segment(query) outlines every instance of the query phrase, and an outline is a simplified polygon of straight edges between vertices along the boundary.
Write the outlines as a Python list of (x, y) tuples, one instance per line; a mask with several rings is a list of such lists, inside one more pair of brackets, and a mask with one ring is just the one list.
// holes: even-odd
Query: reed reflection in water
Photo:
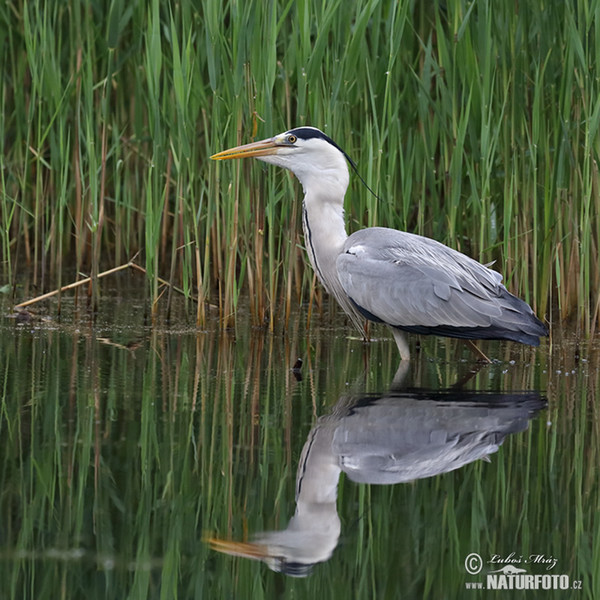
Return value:
[[(384, 336), (365, 346), (343, 322), (314, 313), (310, 330), (302, 316), (295, 315), (284, 332), (273, 335), (240, 319), (237, 329), (223, 333), (215, 322), (201, 331), (194, 327), (195, 307), (179, 307), (168, 321), (149, 322), (141, 296), (115, 289), (102, 298), (98, 315), (63, 298), (61, 319), (40, 309), (30, 322), (18, 322), (0, 313), (0, 580), (7, 583), (2, 598), (183, 598), (397, 598), (399, 588), (409, 597), (463, 598), (465, 581), (464, 560), (467, 553), (545, 553), (558, 559), (556, 568), (582, 580), (587, 599), (599, 596), (600, 502), (597, 466), (600, 462), (599, 350), (578, 345), (575, 336), (553, 334), (553, 347), (533, 349), (489, 342), (482, 349), (495, 360), (468, 379), (474, 358), (461, 344), (424, 338), (399, 393), (446, 389), (461, 380), (461, 392), (543, 390), (549, 408), (522, 433), (508, 436), (490, 464), (478, 459), (454, 471), (401, 485), (358, 485), (343, 476), (337, 479), (337, 509), (342, 529), (333, 557), (313, 570), (311, 577), (285, 577), (254, 561), (220, 555), (202, 541), (205, 534), (230, 540), (248, 540), (251, 532), (284, 529), (295, 512), (295, 476), (304, 444), (315, 425), (333, 435), (327, 421), (351, 423), (364, 409), (353, 391), (373, 403), (378, 392), (388, 389), (398, 365), (396, 347)], [(302, 381), (296, 381), (292, 365), (302, 356)], [(486, 597), (473, 590), (473, 599)]]

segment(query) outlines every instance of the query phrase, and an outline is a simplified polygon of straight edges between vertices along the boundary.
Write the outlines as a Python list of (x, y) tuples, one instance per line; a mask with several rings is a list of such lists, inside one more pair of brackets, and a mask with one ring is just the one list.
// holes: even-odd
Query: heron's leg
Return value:
[(410, 360), (410, 354), (409, 345), (406, 337), (404, 333), (400, 330), (392, 327), (392, 332), (398, 348), (400, 353), (401, 360)]
[(395, 391), (402, 390), (404, 386), (406, 377), (410, 369), (411, 364), (409, 360), (401, 360), (390, 387), (390, 390)]

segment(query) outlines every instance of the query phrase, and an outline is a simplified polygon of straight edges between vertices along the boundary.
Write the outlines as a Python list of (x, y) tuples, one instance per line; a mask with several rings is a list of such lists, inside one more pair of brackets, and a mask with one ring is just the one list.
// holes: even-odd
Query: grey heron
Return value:
[(537, 346), (540, 336), (548, 336), (548, 329), (535, 315), (527, 303), (508, 292), (502, 282), (502, 275), (469, 257), (430, 238), (385, 227), (366, 228), (348, 235), (346, 231), (343, 202), (349, 182), (348, 162), (355, 167), (348, 155), (331, 139), (318, 128), (303, 126), (285, 132), (268, 139), (228, 149), (211, 156), (215, 161), (251, 157), (288, 169), (296, 175), (304, 189), (303, 224), (305, 244), (310, 262), (320, 281), (361, 331), (364, 319), (386, 324), (391, 328), (403, 360), (410, 357), (408, 345), (402, 332), (429, 334), (466, 339), (504, 339)]

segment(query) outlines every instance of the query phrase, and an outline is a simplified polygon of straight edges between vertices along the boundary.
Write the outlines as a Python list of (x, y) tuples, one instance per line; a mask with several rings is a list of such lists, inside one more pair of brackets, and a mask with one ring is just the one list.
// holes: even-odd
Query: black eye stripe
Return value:
[(300, 127), (294, 129), (289, 132), (288, 131), (289, 135), (294, 135), (294, 137), (299, 138), (305, 140), (316, 138), (322, 139), (326, 141), (334, 146), (339, 149), (339, 146), (330, 138), (320, 130), (307, 127)]

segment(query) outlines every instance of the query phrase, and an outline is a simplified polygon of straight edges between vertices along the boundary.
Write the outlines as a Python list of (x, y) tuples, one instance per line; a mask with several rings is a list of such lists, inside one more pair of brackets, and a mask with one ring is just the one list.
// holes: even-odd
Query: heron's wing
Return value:
[(488, 327), (510, 310), (510, 296), (501, 283), (502, 276), (474, 260), (431, 239), (386, 228), (370, 228), (353, 233), (347, 240), (336, 264), (339, 278), (345, 291), (362, 312), (391, 325), (406, 326), (477, 328)]

